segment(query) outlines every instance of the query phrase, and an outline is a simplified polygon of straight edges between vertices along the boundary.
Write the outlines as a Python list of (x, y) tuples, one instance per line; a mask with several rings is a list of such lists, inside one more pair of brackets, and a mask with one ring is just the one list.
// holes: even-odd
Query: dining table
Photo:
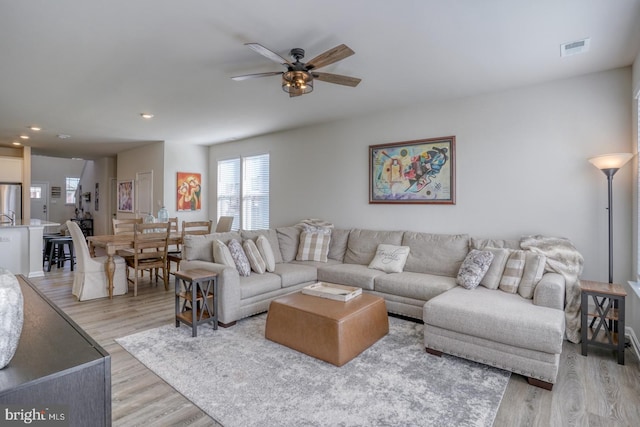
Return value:
[[(119, 234), (86, 236), (87, 241), (89, 245), (90, 256), (95, 257), (95, 247), (104, 248), (107, 256), (105, 266), (105, 270), (107, 277), (109, 298), (112, 299), (113, 295), (113, 281), (115, 270), (115, 262), (113, 258), (118, 250), (126, 249), (130, 249), (134, 247), (134, 233), (123, 233)], [(182, 234), (179, 232), (173, 232), (169, 234), (168, 245), (180, 245), (182, 242)]]

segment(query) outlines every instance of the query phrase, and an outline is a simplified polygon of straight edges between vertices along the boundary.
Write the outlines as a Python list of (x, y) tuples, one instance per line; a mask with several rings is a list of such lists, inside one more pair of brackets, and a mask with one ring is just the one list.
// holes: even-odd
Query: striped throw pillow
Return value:
[(312, 261), (327, 262), (327, 258), (330, 239), (330, 234), (303, 231), (300, 235), (300, 242), (297, 253), (296, 260), (301, 261)]
[(252, 270), (257, 273), (261, 274), (265, 273), (266, 269), (266, 265), (255, 243), (252, 240), (248, 239), (243, 242), (243, 248), (249, 262)]
[(523, 275), (525, 264), (525, 253), (521, 250), (516, 250), (511, 253), (508, 259), (500, 282), (499, 289), (509, 293), (517, 293), (518, 287)]

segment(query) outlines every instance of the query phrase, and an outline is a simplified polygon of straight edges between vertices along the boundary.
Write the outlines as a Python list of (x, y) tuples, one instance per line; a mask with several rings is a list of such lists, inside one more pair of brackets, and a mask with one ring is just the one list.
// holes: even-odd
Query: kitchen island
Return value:
[(35, 219), (29, 220), (18, 220), (14, 223), (4, 223), (0, 224), (0, 266), (5, 268), (15, 274), (22, 274), (28, 277), (40, 277), (44, 275), (43, 266), (43, 235), (45, 227), (56, 227), (61, 224), (52, 222)]

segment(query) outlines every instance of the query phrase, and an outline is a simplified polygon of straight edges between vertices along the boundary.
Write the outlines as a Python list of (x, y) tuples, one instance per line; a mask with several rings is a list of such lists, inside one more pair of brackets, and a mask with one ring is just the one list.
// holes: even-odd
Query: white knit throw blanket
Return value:
[(546, 271), (556, 272), (562, 275), (565, 280), (565, 313), (566, 327), (565, 331), (567, 339), (571, 342), (578, 343), (581, 341), (580, 330), (580, 294), (581, 296), (579, 277), (582, 271), (584, 261), (582, 256), (568, 239), (564, 238), (540, 236), (526, 236), (521, 239), (520, 245), (522, 249), (542, 254), (546, 256)]

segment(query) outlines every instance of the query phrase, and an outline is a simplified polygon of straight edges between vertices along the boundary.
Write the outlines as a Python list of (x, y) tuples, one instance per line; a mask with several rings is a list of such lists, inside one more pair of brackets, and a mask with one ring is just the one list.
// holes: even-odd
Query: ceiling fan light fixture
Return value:
[(313, 78), (310, 72), (304, 71), (288, 71), (283, 73), (282, 78), (282, 87), (283, 91), (297, 95), (307, 94), (313, 91)]

